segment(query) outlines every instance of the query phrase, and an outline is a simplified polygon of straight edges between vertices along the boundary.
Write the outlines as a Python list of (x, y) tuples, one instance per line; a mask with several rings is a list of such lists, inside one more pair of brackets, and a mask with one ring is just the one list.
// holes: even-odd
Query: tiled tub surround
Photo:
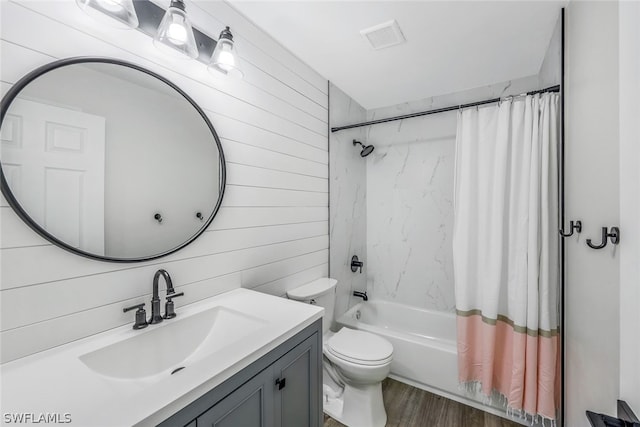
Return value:
[[(455, 305), (453, 290), (451, 236), (453, 221), (453, 172), (455, 137), (455, 112), (420, 121), (429, 128), (433, 138), (387, 145), (379, 138), (369, 138), (377, 146), (368, 164), (367, 179), (367, 256), (369, 260), (368, 279), (372, 295), (376, 298), (427, 308), (451, 311)], [(438, 124), (442, 134), (435, 136), (433, 130)], [(449, 134), (453, 123), (454, 135)]]
[[(147, 426), (156, 425), (243, 369), (322, 317), (323, 309), (244, 289), (236, 289), (178, 309), (178, 317), (138, 331), (127, 325), (101, 334), (4, 364), (0, 368), (2, 379), (2, 394), (3, 414), (39, 413), (44, 412), (69, 415), (74, 426)], [(82, 360), (92, 352), (127, 339), (135, 339), (158, 328), (169, 328), (181, 319), (188, 320), (206, 310), (216, 308), (248, 314), (252, 327), (248, 335), (220, 349), (214, 348), (200, 358), (189, 358), (179, 363), (186, 367), (175, 375), (170, 375), (172, 367), (155, 375), (130, 379), (114, 378), (94, 372)], [(137, 354), (127, 354), (126, 357), (137, 358)]]
[[(452, 111), (365, 127), (367, 143), (375, 145), (376, 149), (367, 159), (366, 181), (367, 255), (370, 264), (367, 273), (368, 288), (373, 298), (407, 304), (419, 308), (452, 312), (455, 306), (452, 265), (453, 185), (454, 156), (456, 132), (456, 112)], [(503, 83), (368, 111), (367, 119), (372, 120), (521, 93), (539, 88), (539, 76), (531, 76)]]
[[(337, 316), (345, 312), (353, 301), (352, 290), (366, 290), (366, 274), (372, 266), (366, 256), (367, 231), (366, 226), (366, 163), (368, 159), (360, 157), (360, 149), (353, 146), (353, 139), (367, 143), (364, 139), (364, 128), (330, 133), (329, 149), (330, 167), (330, 277), (337, 279), (336, 302), (335, 312)], [(333, 127), (365, 120), (367, 111), (334, 85), (330, 83), (329, 90), (330, 114), (330, 125)], [(363, 274), (354, 274), (350, 268), (350, 260), (353, 255), (358, 255), (359, 259), (364, 261)]]

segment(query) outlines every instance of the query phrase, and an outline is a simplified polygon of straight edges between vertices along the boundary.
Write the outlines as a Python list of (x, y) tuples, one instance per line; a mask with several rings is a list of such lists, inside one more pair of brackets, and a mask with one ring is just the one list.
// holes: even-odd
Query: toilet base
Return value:
[(376, 384), (352, 386), (353, 385), (345, 385), (344, 391), (340, 397), (331, 397), (325, 393), (323, 397), (323, 411), (328, 415), (334, 419), (349, 427), (385, 427), (387, 418), (383, 402), (382, 395), (381, 382)]
[(324, 413), (337, 421), (342, 422), (341, 418), (343, 409), (343, 400), (342, 396), (338, 397), (330, 397), (324, 394), (323, 399), (323, 411)]

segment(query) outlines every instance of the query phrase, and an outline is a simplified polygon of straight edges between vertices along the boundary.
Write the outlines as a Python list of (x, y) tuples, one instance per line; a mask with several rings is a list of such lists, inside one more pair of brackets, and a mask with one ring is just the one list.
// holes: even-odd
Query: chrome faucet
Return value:
[(170, 275), (166, 270), (160, 269), (155, 273), (153, 281), (153, 294), (151, 302), (151, 318), (148, 324), (155, 324), (164, 321), (160, 311), (160, 301), (158, 288), (158, 284), (160, 276), (164, 278), (166, 285), (167, 293), (167, 300), (165, 308), (165, 314), (164, 318), (167, 319), (175, 317), (174, 308), (172, 298), (185, 295), (182, 292), (177, 294), (175, 292)]

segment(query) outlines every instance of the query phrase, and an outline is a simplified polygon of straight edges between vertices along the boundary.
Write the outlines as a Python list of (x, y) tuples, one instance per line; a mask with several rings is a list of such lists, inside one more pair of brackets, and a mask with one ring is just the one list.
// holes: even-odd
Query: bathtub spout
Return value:
[(353, 294), (353, 296), (361, 297), (363, 300), (364, 301), (368, 301), (368, 297), (366, 292), (354, 291)]

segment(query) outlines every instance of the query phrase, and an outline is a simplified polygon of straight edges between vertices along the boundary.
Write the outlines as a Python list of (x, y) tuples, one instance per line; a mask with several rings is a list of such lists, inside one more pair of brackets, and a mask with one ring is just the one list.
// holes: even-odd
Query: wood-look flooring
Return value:
[[(522, 427), (518, 423), (499, 417), (471, 407), (388, 378), (382, 382), (383, 397), (387, 414), (387, 427)], [(344, 427), (344, 425), (325, 415), (324, 427)]]

